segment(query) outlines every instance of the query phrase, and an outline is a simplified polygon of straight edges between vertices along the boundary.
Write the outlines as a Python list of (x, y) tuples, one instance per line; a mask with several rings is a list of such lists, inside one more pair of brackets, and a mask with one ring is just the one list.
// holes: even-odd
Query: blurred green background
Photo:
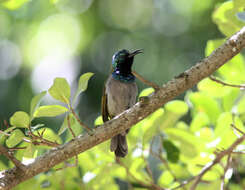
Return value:
[[(241, 29), (245, 24), (245, 0), (234, 0), (230, 1), (216, 0), (84, 0), (0, 0), (0, 127), (6, 127), (6, 123), (14, 112), (21, 110), (29, 113), (30, 102), (33, 96), (44, 90), (49, 90), (55, 77), (65, 77), (70, 84), (74, 95), (78, 79), (82, 73), (91, 72), (96, 74), (90, 79), (88, 89), (81, 95), (76, 107), (82, 121), (92, 127), (96, 118), (96, 124), (100, 124), (100, 101), (104, 82), (110, 71), (111, 59), (113, 54), (120, 49), (132, 49), (143, 48), (145, 52), (135, 58), (134, 69), (146, 78), (160, 85), (168, 81), (193, 65), (221, 45), (225, 39)], [(145, 189), (138, 181), (147, 183), (151, 180), (160, 186), (166, 188), (175, 188), (185, 180), (190, 179), (201, 171), (203, 167), (215, 158), (214, 151), (226, 149), (238, 138), (237, 133), (229, 125), (235, 124), (240, 130), (245, 131), (245, 94), (243, 90), (221, 85), (206, 78), (184, 94), (169, 102), (133, 127), (127, 137), (129, 145), (129, 154), (122, 160), (125, 166), (120, 165), (115, 162), (113, 153), (109, 152), (109, 140), (79, 155), (77, 167), (69, 168), (56, 172), (55, 169), (62, 167), (63, 163), (17, 186), (15, 190), (30, 189), (78, 189), (101, 190), (105, 189), (118, 190), (140, 190)], [(213, 74), (227, 83), (244, 84), (245, 69), (244, 53), (237, 55)], [(245, 154), (232, 155), (233, 162), (224, 178), (224, 183), (230, 190), (244, 190), (245, 178)], [(68, 127), (63, 123), (64, 115), (53, 118), (37, 118), (31, 123), (33, 128), (44, 123), (43, 128), (49, 127), (44, 134), (49, 139), (64, 143), (73, 138), (67, 129), (60, 137), (56, 134), (60, 127)], [(197, 190), (219, 190), (228, 160), (224, 158), (203, 177), (204, 183), (200, 183)], [(36, 146), (30, 143), (22, 142), (22, 136), (18, 142), (17, 147), (29, 146), (26, 149), (13, 152), (15, 157), (25, 163), (30, 161), (47, 151), (48, 147)], [(0, 135), (0, 140), (3, 145), (9, 147), (11, 140), (15, 140), (14, 132), (21, 130), (17, 128), (12, 131), (4, 131), (11, 134), (10, 138)], [(13, 163), (0, 155), (0, 170), (13, 167)], [(42, 105), (61, 104), (46, 95)], [(82, 127), (75, 121), (71, 126), (77, 135), (82, 133)], [(245, 142), (237, 147), (236, 151), (245, 151)], [(140, 91), (147, 86), (137, 81)], [(153, 90), (147, 89), (140, 94), (149, 94)], [(152, 170), (152, 176), (147, 171), (147, 166)], [(75, 159), (68, 159), (68, 163), (74, 163)], [(180, 189), (189, 189), (189, 184)], [(128, 175), (130, 171), (132, 176)]]
[[(216, 26), (211, 19), (211, 15), (216, 6), (224, 0), (105, 0), (101, 1), (85, 0), (6, 0), (0, 0), (0, 122), (3, 126), (3, 120), (7, 120), (17, 110), (29, 111), (30, 100), (33, 95), (49, 88), (52, 84), (55, 77), (65, 77), (72, 86), (76, 87), (77, 78), (84, 72), (94, 72), (95, 76), (91, 80), (88, 90), (82, 95), (77, 107), (83, 121), (90, 125), (100, 113), (100, 102), (103, 84), (110, 70), (111, 58), (114, 53), (121, 49), (129, 49), (144, 48), (144, 54), (138, 56), (135, 60), (134, 69), (146, 78), (159, 84), (163, 84), (204, 57), (204, 50), (207, 40), (222, 37)], [(59, 119), (49, 119), (48, 123), (52, 122), (53, 129), (60, 125)], [(52, 99), (48, 97), (44, 100), (45, 105), (54, 103)], [(137, 81), (141, 91), (146, 86)]]

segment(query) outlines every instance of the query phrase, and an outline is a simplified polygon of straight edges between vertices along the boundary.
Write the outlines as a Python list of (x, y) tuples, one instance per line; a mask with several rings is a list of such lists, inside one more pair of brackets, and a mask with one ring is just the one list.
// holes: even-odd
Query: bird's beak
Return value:
[(136, 55), (140, 53), (143, 53), (143, 49), (138, 49), (136, 50), (129, 54), (131, 55), (127, 56), (130, 58), (130, 57), (134, 57)]

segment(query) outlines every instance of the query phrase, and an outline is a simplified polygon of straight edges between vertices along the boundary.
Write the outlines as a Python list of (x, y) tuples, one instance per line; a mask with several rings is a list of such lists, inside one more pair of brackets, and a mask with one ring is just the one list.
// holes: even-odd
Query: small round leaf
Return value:
[(16, 111), (18, 112), (15, 112), (13, 116), (10, 119), (10, 124), (13, 126), (24, 128), (28, 128), (29, 122), (30, 124), (30, 119), (29, 115), (25, 112), (21, 111)]

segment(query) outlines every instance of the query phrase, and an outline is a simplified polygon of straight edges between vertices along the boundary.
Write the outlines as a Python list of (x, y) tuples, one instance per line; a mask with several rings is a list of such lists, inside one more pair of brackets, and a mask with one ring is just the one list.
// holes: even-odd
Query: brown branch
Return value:
[(218, 79), (211, 75), (211, 76), (208, 77), (211, 79), (211, 80), (216, 82), (225, 86), (233, 87), (243, 89), (245, 88), (245, 85), (238, 85), (226, 83)]
[(39, 131), (38, 130), (38, 135), (35, 135), (32, 131), (30, 126), (28, 127), (29, 129), (29, 135), (32, 139), (34, 141), (30, 142), (33, 143), (35, 145), (44, 145), (52, 147), (56, 147), (60, 145), (61, 144), (59, 144), (55, 142), (53, 142), (43, 138), (43, 134), (45, 130), (45, 128), (40, 135)]
[(92, 128), (91, 130), (87, 125), (83, 123), (75, 112), (73, 108), (70, 106), (70, 110), (71, 112), (74, 116), (78, 123), (83, 127), (89, 132), (91, 133), (92, 132)]
[[(74, 167), (78, 166), (78, 155), (75, 155), (75, 164), (70, 164), (67, 162), (65, 162), (65, 166), (57, 169), (55, 170), (57, 171), (70, 167)], [(67, 124), (68, 128), (70, 131), (73, 137), (73, 139), (76, 137), (75, 134), (72, 129), (71, 126), (69, 114), (67, 116)]]
[(6, 157), (13, 162), (17, 169), (18, 168), (22, 170), (23, 170), (25, 169), (25, 165), (24, 165), (11, 154), (8, 150), (8, 149), (1, 145), (0, 146), (0, 153)]
[(156, 90), (160, 89), (160, 87), (156, 84), (152, 82), (147, 80), (142, 76), (135, 71), (132, 71), (133, 75), (142, 82), (147, 85), (150, 86)]
[(220, 162), (220, 161), (223, 157), (228, 155), (231, 154), (236, 147), (238, 145), (245, 140), (245, 135), (243, 135), (243, 136), (239, 138), (227, 149), (219, 153), (216, 153), (216, 158), (211, 162), (210, 162), (207, 164), (205, 166), (199, 174), (195, 178), (195, 180), (190, 189), (191, 190), (195, 190), (195, 189), (200, 181), (204, 174), (210, 170), (213, 166)]
[(156, 92), (149, 96), (149, 100), (147, 103), (141, 102), (136, 103), (133, 107), (125, 111), (111, 120), (98, 127), (94, 130), (93, 135), (86, 134), (78, 136), (74, 140), (54, 148), (38, 158), (32, 163), (26, 166), (25, 172), (19, 173), (15, 167), (6, 171), (0, 178), (0, 189), (4, 190), (9, 189), (26, 180), (42, 172), (48, 171), (49, 169), (62, 162), (103, 142), (124, 131), (154, 112), (164, 104), (193, 86), (203, 79), (209, 76), (242, 50), (245, 46), (245, 27), (244, 27), (230, 38), (221, 46), (217, 49), (208, 57), (199, 62), (188, 70), (173, 79), (163, 86)]

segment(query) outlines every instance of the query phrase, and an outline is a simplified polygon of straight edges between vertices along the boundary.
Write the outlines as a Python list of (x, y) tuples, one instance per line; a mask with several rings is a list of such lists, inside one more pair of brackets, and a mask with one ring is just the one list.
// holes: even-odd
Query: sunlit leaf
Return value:
[(8, 137), (8, 139), (6, 141), (6, 145), (10, 148), (14, 147), (15, 146), (21, 142), (25, 136), (22, 132), (21, 130), (17, 129), (12, 132), (10, 137)]
[[(231, 124), (233, 124), (233, 117), (231, 113), (229, 112), (225, 112), (221, 114), (217, 121), (217, 124), (215, 128), (215, 136), (220, 138), (220, 141), (218, 145), (223, 148), (226, 148), (232, 144), (237, 138), (237, 137), (234, 131), (231, 127)], [(234, 119), (234, 125), (239, 129), (242, 131), (245, 131), (245, 129), (242, 122), (239, 117), (235, 116)], [(228, 139), (230, 140), (227, 140)]]
[(10, 124), (13, 126), (24, 128), (28, 128), (30, 122), (30, 118), (29, 116), (26, 112), (20, 111), (16, 111), (18, 112), (15, 112), (13, 116), (11, 116), (10, 120)]
[[(158, 131), (162, 124), (163, 126), (164, 118), (164, 109), (160, 108), (157, 110), (151, 115), (148, 118), (142, 125), (148, 126), (148, 128), (144, 131), (143, 138), (143, 146), (144, 146), (148, 143), (149, 143), (153, 136), (157, 134), (157, 129)], [(138, 134), (136, 134), (136, 138), (137, 137)], [(141, 129), (143, 128), (142, 126)]]
[(24, 157), (30, 158), (34, 158), (33, 157), (35, 150), (35, 145), (34, 145), (31, 143), (29, 143), (29, 144), (25, 150), (24, 155)]
[(180, 150), (182, 150), (184, 151), (180, 153), (184, 155), (187, 157), (192, 158), (198, 155), (198, 150), (196, 146), (199, 145), (201, 145), (201, 142), (192, 134), (185, 130), (176, 128), (167, 128), (166, 127), (165, 132), (168, 136), (170, 140), (171, 140), (175, 143), (179, 145), (180, 146), (178, 146)]
[(233, 1), (229, 1), (221, 4), (214, 12), (213, 17), (213, 21), (217, 24), (220, 31), (227, 36), (230, 36), (235, 33), (244, 26), (245, 23), (239, 20), (237, 16), (236, 17), (237, 12), (241, 10), (240, 8), (240, 10), (234, 7), (234, 3)]
[(40, 93), (33, 97), (31, 101), (30, 110), (30, 114), (32, 118), (33, 114), (39, 105), (40, 102), (44, 95), (45, 96), (46, 95), (46, 91), (44, 91)]
[(100, 125), (104, 124), (103, 123), (102, 116), (98, 116), (100, 117), (97, 117), (94, 123), (95, 126)]
[(31, 0), (5, 0), (7, 1), (0, 2), (0, 3), (2, 6), (7, 8), (11, 10), (14, 10), (19, 8), (23, 5), (29, 1)]
[(227, 87), (223, 85), (213, 81), (208, 78), (205, 79), (198, 83), (197, 88), (198, 86), (199, 91), (203, 91), (201, 92), (205, 93), (210, 96), (216, 97), (219, 98), (217, 97), (222, 97), (226, 95), (226, 93), (229, 93), (230, 91), (230, 87)]
[(54, 117), (65, 113), (69, 111), (68, 110), (66, 107), (58, 105), (50, 105), (48, 106), (41, 106), (35, 111), (34, 116), (35, 117)]
[(182, 116), (183, 115), (187, 113), (188, 111), (188, 106), (184, 101), (178, 100), (175, 100), (171, 101), (166, 104), (165, 105), (165, 110), (167, 111), (171, 111), (169, 112), (175, 113)]
[(190, 130), (194, 132), (199, 130), (201, 128), (210, 124), (210, 120), (206, 113), (202, 112), (198, 112), (200, 113), (197, 113), (194, 117), (191, 122), (190, 129)]
[(68, 109), (65, 107), (58, 105), (50, 105), (48, 106), (41, 106), (35, 111), (33, 116), (36, 118), (39, 117), (53, 117), (66, 113), (64, 112), (68, 112)]
[(76, 101), (76, 100), (80, 93), (85, 91), (86, 90), (88, 86), (88, 82), (90, 78), (94, 75), (94, 73), (88, 72), (80, 76), (78, 85), (77, 90), (74, 96), (73, 102)]
[(169, 171), (164, 171), (158, 179), (158, 184), (165, 187), (169, 185), (174, 181), (174, 177), (172, 175)]
[(152, 88), (147, 88), (143, 90), (142, 90), (140, 94), (139, 93), (139, 97), (147, 96), (153, 93), (154, 91), (154, 89)]
[(184, 115), (188, 112), (188, 108), (187, 104), (183, 101), (179, 100), (174, 100), (169, 102), (164, 106), (165, 110), (162, 120), (160, 128), (163, 129), (164, 129), (168, 127), (173, 127), (176, 122)]
[(224, 111), (229, 111), (233, 109), (235, 107), (237, 99), (240, 93), (240, 89), (238, 88), (231, 88), (230, 87), (229, 92), (227, 92), (223, 98), (223, 105)]
[(199, 92), (194, 92), (196, 93), (192, 93), (188, 94), (189, 99), (191, 102), (193, 104), (195, 113), (202, 112), (203, 112), (208, 115), (209, 118), (212, 123), (216, 123), (216, 121), (218, 117), (222, 112), (221, 108), (217, 101), (213, 98), (203, 93)]
[(65, 78), (55, 78), (53, 85), (49, 88), (49, 91), (48, 89), (50, 95), (55, 99), (67, 104), (69, 104), (70, 94), (71, 92), (70, 87), (68, 83)]

